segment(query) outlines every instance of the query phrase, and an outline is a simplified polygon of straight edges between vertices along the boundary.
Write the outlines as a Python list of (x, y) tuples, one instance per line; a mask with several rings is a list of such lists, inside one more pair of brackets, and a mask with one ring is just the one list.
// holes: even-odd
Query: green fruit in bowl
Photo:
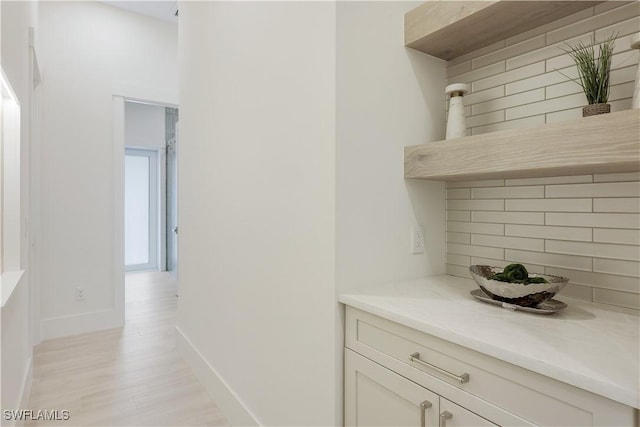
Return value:
[(503, 282), (515, 283), (522, 284), (526, 285), (532, 283), (548, 283), (545, 279), (541, 277), (529, 277), (527, 269), (523, 265), (519, 264), (510, 264), (505, 267), (501, 273), (497, 273), (488, 278), (491, 280), (495, 280)]

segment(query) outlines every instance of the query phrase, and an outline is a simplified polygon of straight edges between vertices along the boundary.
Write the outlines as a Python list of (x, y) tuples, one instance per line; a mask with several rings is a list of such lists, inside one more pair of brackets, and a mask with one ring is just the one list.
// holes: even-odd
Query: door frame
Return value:
[(123, 327), (125, 319), (125, 295), (124, 228), (124, 176), (125, 142), (125, 101), (142, 102), (169, 107), (178, 108), (178, 93), (170, 93), (163, 89), (153, 90), (125, 85), (120, 88), (115, 88), (113, 92), (113, 166), (114, 200), (113, 223), (114, 237), (113, 244), (114, 310), (118, 325)]

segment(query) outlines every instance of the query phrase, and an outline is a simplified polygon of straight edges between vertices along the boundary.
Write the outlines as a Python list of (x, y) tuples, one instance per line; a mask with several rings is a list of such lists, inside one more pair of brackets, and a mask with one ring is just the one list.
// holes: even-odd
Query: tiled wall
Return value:
[(560, 275), (571, 279), (571, 283), (562, 291), (563, 295), (640, 310), (640, 173), (463, 182), (447, 183), (447, 274), (469, 277), (468, 266), (475, 264), (504, 266), (512, 262), (522, 263), (532, 272)]
[(554, 22), (455, 59), (449, 62), (447, 71), (448, 83), (469, 83), (470, 93), (464, 97), (469, 134), (477, 134), (513, 128), (534, 127), (541, 124), (581, 117), (581, 108), (587, 102), (580, 86), (562, 74), (577, 78), (577, 70), (572, 59), (561, 50), (566, 42), (573, 46), (580, 41), (588, 43), (593, 34), (599, 42), (613, 33), (618, 33), (612, 64), (610, 103), (614, 112), (630, 108), (636, 70), (638, 65), (639, 50), (630, 48), (631, 36), (640, 31), (640, 2), (626, 3), (609, 1)]
[[(512, 262), (523, 263), (530, 271), (570, 277), (571, 283), (562, 291), (562, 295), (640, 310), (640, 173), (447, 183), (447, 274), (469, 277), (468, 266), (474, 264), (506, 265)], [(471, 91), (465, 98), (467, 124), (472, 135), (508, 129), (533, 127), (550, 122), (579, 118), (586, 99), (580, 87), (556, 70), (573, 77), (577, 75), (573, 61), (560, 49), (566, 40), (572, 46), (578, 41), (588, 41), (593, 34), (601, 41), (614, 31), (619, 33), (614, 56), (610, 102), (614, 111), (629, 109), (639, 56), (638, 51), (629, 49), (631, 35), (640, 31), (640, 3), (607, 2), (451, 61), (448, 65), (448, 83), (468, 82)]]

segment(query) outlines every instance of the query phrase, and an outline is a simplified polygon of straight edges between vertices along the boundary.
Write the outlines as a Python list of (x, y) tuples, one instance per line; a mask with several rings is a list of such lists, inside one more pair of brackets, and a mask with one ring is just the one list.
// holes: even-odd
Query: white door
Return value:
[(125, 153), (125, 219), (124, 223), (125, 229), (125, 271), (157, 270), (159, 257), (158, 242), (159, 233), (158, 170), (158, 153), (154, 150), (126, 148)]
[(414, 427), (423, 426), (439, 426), (438, 408), (439, 396), (411, 381), (380, 365), (348, 349), (345, 349), (345, 426), (410, 426)]

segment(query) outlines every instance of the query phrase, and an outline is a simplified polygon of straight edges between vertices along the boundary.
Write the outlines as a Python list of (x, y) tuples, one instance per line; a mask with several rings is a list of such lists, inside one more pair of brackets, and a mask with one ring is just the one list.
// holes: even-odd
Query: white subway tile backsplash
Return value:
[(504, 248), (519, 249), (544, 252), (544, 240), (540, 239), (501, 236), (485, 235), (475, 235), (471, 235), (471, 245), (486, 246)]
[(613, 34), (617, 34), (617, 38), (621, 38), (626, 35), (633, 34), (637, 33), (640, 26), (640, 17), (636, 16), (635, 17), (598, 29), (595, 32), (596, 41), (601, 42), (609, 38)]
[(451, 264), (446, 264), (446, 273), (449, 275), (466, 278), (471, 278), (471, 276), (468, 267), (459, 266)]
[(639, 278), (591, 272), (549, 267), (545, 267), (546, 274), (569, 278), (571, 283), (595, 287), (605, 288), (634, 293), (640, 293), (640, 282)]
[(543, 88), (539, 88), (526, 92), (522, 92), (517, 94), (494, 99), (473, 105), (471, 110), (473, 115), (477, 115), (485, 113), (509, 108), (535, 102), (541, 101), (545, 99), (545, 92)]
[(504, 257), (504, 249), (500, 248), (484, 247), (480, 246), (466, 245), (451, 243), (447, 243), (447, 253), (462, 255), (477, 256), (484, 256), (492, 258), (497, 258), (499, 259)]
[(557, 239), (577, 241), (585, 241), (590, 242), (592, 239), (592, 230), (588, 228), (574, 227), (537, 226), (535, 225), (521, 225), (505, 224), (505, 235), (510, 236), (529, 237), (545, 239)]
[(545, 87), (545, 99), (551, 99), (579, 93), (583, 93), (582, 89), (575, 81), (570, 81), (564, 82)]
[(481, 124), (487, 124), (499, 122), (503, 122), (505, 119), (505, 110), (500, 110), (475, 116), (467, 117), (466, 122), (467, 127), (472, 127), (477, 126)]
[[(556, 253), (580, 255), (585, 256), (601, 258), (608, 258), (635, 261), (640, 261), (640, 246), (636, 246), (615, 244), (597, 243), (577, 242), (554, 240), (545, 240), (545, 251), (549, 253)], [(473, 235), (472, 242), (473, 244)]]
[(447, 67), (447, 78), (451, 78), (458, 75), (471, 71), (471, 61), (466, 61), (455, 65), (451, 65)]
[(640, 182), (616, 182), (614, 183), (600, 183), (584, 184), (562, 185), (550, 185), (546, 186), (546, 198), (572, 198), (595, 197), (640, 197)]
[(582, 20), (578, 22), (547, 33), (547, 44), (557, 43), (567, 39), (617, 23), (638, 15), (638, 3), (634, 3), (607, 11), (586, 19)]
[(446, 241), (449, 242), (453, 243), (470, 244), (470, 236), (472, 236), (468, 233), (446, 232)]
[[(448, 79), (447, 84), (459, 83), (470, 83), (476, 80), (486, 78), (504, 73), (506, 68), (504, 61), (502, 62), (496, 63), (485, 67), (476, 69), (460, 74)], [(480, 88), (472, 87), (473, 92), (480, 90), (488, 88), (493, 86), (486, 86), (488, 87)]]
[(610, 101), (609, 103), (611, 106), (611, 112), (623, 111), (630, 110), (631, 108), (631, 104), (632, 98), (630, 97), (625, 99), (616, 101)]
[(467, 188), (462, 188), (464, 189), (447, 189), (446, 192), (446, 196), (447, 200), (462, 199), (470, 199), (471, 190)]
[(599, 198), (593, 199), (593, 212), (609, 212), (632, 213), (636, 213), (640, 212), (640, 198), (635, 198), (630, 197), (626, 198)]
[(582, 117), (582, 108), (577, 108), (573, 109), (565, 110), (546, 114), (546, 123), (552, 123), (569, 120), (573, 120), (578, 119)]
[(556, 98), (525, 105), (522, 105), (508, 109), (506, 112), (506, 118), (507, 120), (530, 116), (539, 114), (543, 114), (549, 111), (554, 111), (575, 108), (586, 104), (584, 93), (577, 93), (577, 94)]
[(465, 211), (451, 210), (447, 209), (446, 217), (447, 221), (461, 221), (466, 222), (470, 221), (471, 215), (470, 211)]
[(510, 261), (536, 264), (555, 267), (561, 267), (579, 270), (592, 271), (592, 258), (570, 255), (564, 255), (544, 253), (509, 249), (505, 249), (505, 259)]
[(640, 277), (640, 263), (638, 262), (622, 260), (606, 259), (597, 258), (593, 260), (593, 271), (596, 272), (616, 274), (624, 276)]
[(504, 186), (505, 182), (504, 180), (483, 180), (481, 181), (467, 181), (447, 182), (446, 187), (449, 188), (463, 188), (468, 187), (466, 188), (485, 187), (491, 187)]
[(633, 309), (640, 310), (640, 295), (636, 294), (618, 291), (607, 289), (593, 288), (593, 301), (600, 303), (619, 306)]
[(632, 97), (634, 86), (634, 81), (615, 85), (612, 85), (610, 88), (609, 101), (611, 102), (628, 98)]
[(515, 120), (510, 120), (487, 125), (472, 127), (472, 135), (474, 135), (511, 129), (523, 129), (535, 127), (545, 123), (545, 115), (541, 115), (537, 116), (533, 116)]
[(494, 52), (479, 57), (472, 60), (473, 66), (475, 68), (483, 67), (487, 65), (502, 61), (508, 58), (512, 58), (539, 48), (545, 46), (545, 38), (544, 34), (539, 36), (533, 37), (511, 45)]
[(544, 186), (530, 186), (510, 187), (485, 188), (473, 188), (471, 194), (472, 199), (478, 199), (523, 198), (539, 198), (544, 197)]
[(588, 8), (539, 27), (537, 27), (524, 33), (514, 36), (506, 40), (506, 44), (509, 45), (540, 34), (544, 34), (548, 32), (580, 21), (594, 15), (594, 8)]
[(603, 174), (597, 174), (593, 175), (594, 182), (615, 182), (636, 181), (640, 181), (640, 172), (634, 172), (630, 173), (625, 173)]
[(494, 211), (496, 212), (484, 211), (474, 211), (472, 214), (472, 222), (481, 222), (505, 224), (536, 224), (540, 225), (544, 224), (544, 217), (545, 213), (537, 212), (502, 212)]
[[(635, 77), (635, 73), (637, 69), (637, 65), (635, 66), (630, 66), (622, 68), (615, 69), (611, 71), (610, 78), (610, 84), (615, 85), (624, 83), (634, 81)], [(630, 93), (630, 98), (632, 95)]]
[(446, 263), (448, 264), (452, 264), (454, 265), (467, 267), (471, 265), (471, 258), (470, 256), (447, 253), (446, 256)]
[(536, 211), (559, 212), (592, 212), (592, 199), (588, 199), (531, 199), (509, 200), (505, 200), (505, 210), (510, 211)]
[(636, 214), (586, 213), (545, 213), (546, 225), (573, 226), (591, 227), (606, 228), (625, 228), (636, 229), (640, 228), (640, 215)]
[(561, 73), (553, 69), (546, 69), (546, 72), (526, 78), (511, 82), (506, 85), (506, 95), (509, 95), (521, 92), (533, 90), (537, 88), (544, 87), (558, 83), (568, 81), (572, 78), (578, 78), (578, 73), (575, 66), (563, 69)]
[(458, 210), (465, 210), (488, 211), (504, 211), (504, 200), (447, 200), (447, 209)]
[(602, 228), (593, 228), (593, 242), (611, 243), (635, 245), (640, 245), (640, 230), (618, 229)]
[[(568, 46), (563, 42), (546, 46), (519, 56), (507, 60), (507, 69), (525, 65), (536, 62), (543, 61), (562, 55), (567, 55), (565, 52)], [(591, 33), (587, 34), (584, 34), (566, 41), (569, 45), (576, 45), (579, 43), (588, 43), (592, 35)], [(562, 66), (564, 67), (574, 64), (572, 63)], [(550, 71), (548, 67), (546, 71)]]
[[(512, 262), (523, 263), (530, 271), (564, 276), (572, 279), (560, 295), (640, 310), (640, 173), (620, 173), (557, 177), (530, 178), (447, 183), (447, 232), (448, 252), (447, 273), (469, 278), (467, 264), (484, 264), (504, 266)], [(562, 50), (581, 42), (588, 43), (594, 34), (599, 41), (616, 30), (619, 34), (612, 59), (611, 84), (609, 100), (613, 112), (630, 109), (640, 50), (630, 48), (631, 36), (640, 30), (640, 2), (622, 4), (608, 1), (448, 62), (449, 83), (464, 82), (470, 84), (471, 92), (465, 98), (468, 132), (474, 135), (510, 129), (526, 129), (550, 123), (581, 118), (586, 99), (580, 86), (570, 79), (578, 78), (576, 63)]]
[(472, 106), (475, 104), (491, 100), (505, 96), (505, 86), (496, 86), (496, 87), (485, 90), (473, 92), (469, 94), (464, 96), (464, 104), (467, 106)]
[[(500, 73), (492, 76), (477, 80), (472, 81), (472, 87), (474, 91), (478, 90), (482, 90), (527, 78), (533, 76), (545, 73), (545, 63), (535, 63), (530, 65)], [(499, 63), (504, 66), (504, 62)]]
[(478, 223), (462, 222), (458, 222), (449, 221), (447, 224), (447, 231), (453, 232), (464, 233), (488, 234), (499, 235), (504, 235), (504, 224), (492, 224)]
[(508, 186), (520, 186), (535, 185), (558, 184), (585, 183), (590, 183), (594, 180), (592, 175), (581, 175), (579, 176), (567, 176), (551, 177), (535, 178), (513, 179), (507, 179), (504, 183)]
[(472, 52), (460, 56), (453, 59), (448, 62), (448, 65), (455, 65), (463, 62), (468, 61), (479, 56), (498, 50), (505, 47), (505, 40), (502, 40), (490, 45), (482, 48)]
[(562, 297), (566, 297), (578, 299), (586, 301), (592, 301), (593, 295), (593, 288), (589, 286), (577, 285), (578, 284), (569, 283), (562, 289), (560, 294), (555, 297), (557, 300), (559, 295), (562, 302)]

